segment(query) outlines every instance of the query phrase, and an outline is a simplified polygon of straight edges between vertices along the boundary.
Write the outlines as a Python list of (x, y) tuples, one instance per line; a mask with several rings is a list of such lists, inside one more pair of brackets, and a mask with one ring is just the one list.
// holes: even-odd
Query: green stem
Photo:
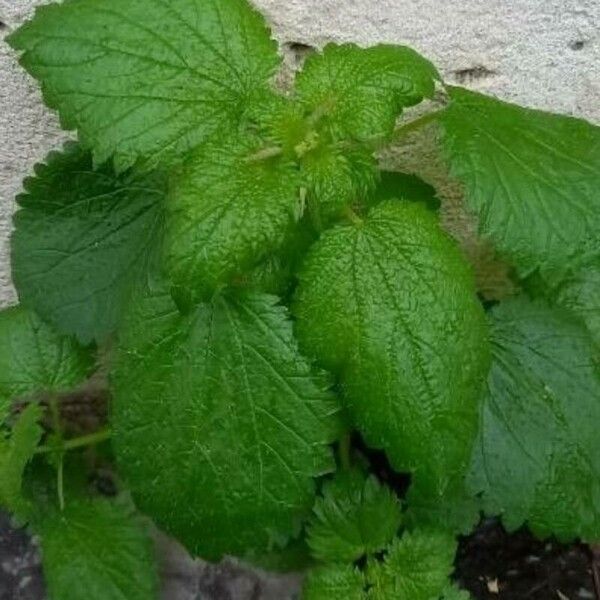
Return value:
[(59, 400), (56, 395), (52, 395), (49, 400), (49, 405), (52, 421), (52, 426), (54, 430), (57, 435), (62, 436), (62, 428), (60, 420), (60, 413)]
[(245, 162), (251, 163), (255, 162), (259, 162), (273, 158), (279, 156), (283, 153), (283, 148), (276, 146), (272, 147), (266, 147), (247, 157)]
[[(54, 395), (49, 399), (49, 404), (54, 432), (58, 436), (59, 444), (48, 447), (48, 452), (52, 452), (56, 454), (56, 460), (58, 461), (57, 470), (57, 492), (60, 511), (63, 511), (65, 506), (64, 495), (64, 444), (62, 426), (60, 416), (60, 409), (58, 395)], [(39, 454), (40, 447), (35, 451)]]
[(350, 470), (352, 465), (351, 456), (351, 437), (349, 433), (346, 433), (339, 441), (339, 446), (338, 451), (340, 464), (342, 469), (346, 471)]
[(65, 507), (64, 490), (64, 453), (61, 453), (57, 470), (57, 487), (59, 506), (61, 511), (63, 511)]
[(447, 108), (443, 108), (428, 113), (401, 126), (396, 129), (393, 134), (392, 141), (397, 141), (409, 134), (420, 129), (430, 123), (436, 120)]
[[(105, 429), (94, 433), (64, 441), (62, 445), (62, 450), (67, 451), (97, 444), (107, 440), (111, 437), (111, 433), (109, 429)], [(56, 448), (49, 446), (41, 446), (37, 448), (36, 453), (40, 454), (52, 452), (56, 450)]]

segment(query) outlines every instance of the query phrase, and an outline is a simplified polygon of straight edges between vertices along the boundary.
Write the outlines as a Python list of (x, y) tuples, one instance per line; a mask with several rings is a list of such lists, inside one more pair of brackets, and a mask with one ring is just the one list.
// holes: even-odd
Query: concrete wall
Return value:
[[(382, 41), (412, 45), (434, 61), (448, 81), (461, 83), (526, 105), (586, 117), (600, 123), (600, 0), (255, 0), (255, 4), (265, 12), (274, 29), (276, 36), (288, 49), (299, 43), (320, 46), (329, 41), (354, 41), (365, 45)], [(19, 190), (22, 178), (52, 148), (57, 146), (64, 137), (58, 130), (56, 118), (42, 107), (37, 87), (17, 66), (13, 55), (5, 44), (0, 43), (0, 306), (13, 302), (15, 298), (10, 282), (8, 243), (14, 194)], [(31, 13), (40, 0), (0, 0), (1, 34), (10, 31)]]

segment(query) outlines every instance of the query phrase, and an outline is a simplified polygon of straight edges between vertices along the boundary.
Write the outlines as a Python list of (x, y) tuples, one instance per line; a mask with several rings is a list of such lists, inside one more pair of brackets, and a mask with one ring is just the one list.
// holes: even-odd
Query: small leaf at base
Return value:
[(369, 554), (382, 550), (397, 533), (401, 520), (401, 509), (399, 500), (390, 489), (382, 485), (372, 476), (366, 477), (358, 471), (342, 471), (337, 473), (334, 479), (325, 483), (321, 497), (317, 499), (313, 510), (314, 514), (307, 528), (307, 540), (315, 559), (325, 562), (354, 562), (365, 554)]

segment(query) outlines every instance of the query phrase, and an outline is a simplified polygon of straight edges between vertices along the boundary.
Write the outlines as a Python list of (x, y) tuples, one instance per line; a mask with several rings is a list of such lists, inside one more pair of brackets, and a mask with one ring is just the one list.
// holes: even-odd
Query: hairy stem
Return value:
[(339, 460), (341, 468), (346, 471), (351, 469), (351, 437), (349, 433), (347, 433), (340, 439), (339, 444), (338, 450), (339, 456)]
[(446, 110), (445, 106), (444, 108), (433, 111), (425, 114), (420, 117), (398, 127), (393, 133), (392, 142), (398, 141), (407, 135), (422, 128), (435, 120)]
[(401, 125), (395, 129), (391, 136), (383, 136), (379, 135), (357, 140), (342, 140), (336, 143), (337, 147), (343, 149), (368, 146), (375, 151), (380, 150), (400, 140), (407, 135), (418, 130), (437, 119), (447, 108), (444, 108), (433, 111), (423, 115), (407, 123)]
[[(50, 399), (49, 404), (52, 420), (52, 425), (56, 436), (58, 436), (59, 444), (48, 447), (48, 452), (52, 452), (56, 454), (57, 466), (57, 492), (60, 511), (63, 511), (65, 506), (64, 497), (64, 445), (62, 429), (62, 425), (60, 419), (60, 414), (59, 399), (57, 395), (53, 395)], [(40, 450), (38, 449), (36, 453)]]
[(283, 153), (283, 148), (276, 146), (271, 147), (266, 147), (261, 149), (255, 153), (251, 155), (246, 158), (246, 162), (251, 163), (255, 162), (259, 162), (273, 158), (279, 156)]
[(63, 511), (65, 507), (64, 492), (64, 453), (61, 453), (57, 469), (57, 489), (59, 505), (60, 510)]
[[(107, 440), (111, 437), (111, 433), (109, 429), (104, 429), (97, 432), (69, 440), (65, 441), (62, 445), (62, 449), (66, 451), (94, 445)], [(36, 453), (41, 454), (47, 453), (55, 451), (55, 448), (51, 446), (41, 446), (37, 448)]]

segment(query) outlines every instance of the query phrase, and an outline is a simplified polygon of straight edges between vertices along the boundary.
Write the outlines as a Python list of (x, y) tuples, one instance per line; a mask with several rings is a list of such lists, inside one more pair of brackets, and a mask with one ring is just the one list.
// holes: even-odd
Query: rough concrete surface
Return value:
[[(253, 0), (264, 11), (293, 64), (293, 50), (299, 43), (320, 47), (329, 41), (352, 41), (365, 45), (380, 42), (410, 44), (433, 60), (447, 81), (461, 84), (530, 106), (584, 117), (600, 123), (600, 0)], [(66, 135), (59, 131), (56, 116), (42, 107), (37, 86), (17, 65), (15, 55), (0, 41), (0, 308), (16, 301), (10, 281), (8, 242), (15, 195), (20, 188), (22, 179), (49, 150), (58, 146)], [(282, 600), (298, 587), (295, 580), (269, 580), (229, 563), (216, 567), (208, 567), (171, 548), (164, 551), (165, 599), (241, 600), (270, 597)], [(0, 558), (5, 559), (1, 545), (12, 535), (12, 544), (23, 551), (7, 565), (24, 578), (26, 588), (38, 584), (30, 580), (39, 571), (37, 554), (20, 534), (0, 534)], [(0, 0), (0, 35), (4, 35), (25, 19), (42, 0)], [(410, 152), (403, 162), (409, 169), (417, 153)], [(41, 597), (35, 594), (18, 596), (37, 600)], [(435, 174), (430, 179), (443, 186)], [(0, 584), (0, 600), (4, 597)]]

